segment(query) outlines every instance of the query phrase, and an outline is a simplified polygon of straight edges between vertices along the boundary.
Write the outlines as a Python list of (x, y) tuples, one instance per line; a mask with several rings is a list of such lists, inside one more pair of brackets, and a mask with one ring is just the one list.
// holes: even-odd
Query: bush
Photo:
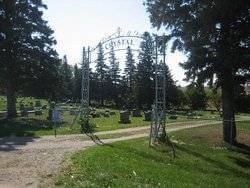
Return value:
[(81, 116), (79, 123), (81, 126), (81, 132), (84, 133), (93, 133), (96, 126), (94, 123), (89, 121), (89, 118), (82, 118)]

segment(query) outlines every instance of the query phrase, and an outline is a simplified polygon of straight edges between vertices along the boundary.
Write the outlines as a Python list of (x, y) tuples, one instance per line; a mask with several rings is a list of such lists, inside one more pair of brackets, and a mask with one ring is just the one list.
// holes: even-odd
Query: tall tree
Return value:
[(7, 99), (7, 117), (12, 118), (17, 115), (16, 108), (16, 92), (22, 88), (25, 82), (36, 78), (36, 73), (42, 69), (46, 71), (47, 68), (55, 68), (47, 66), (57, 60), (57, 53), (51, 48), (56, 41), (52, 37), (53, 32), (42, 17), (43, 13), (42, 11), (47, 8), (42, 2), (41, 0), (1, 0), (0, 3), (0, 55), (0, 76), (6, 89)]
[(191, 83), (187, 88), (186, 93), (185, 91), (187, 98), (189, 107), (193, 110), (204, 110), (206, 107), (207, 103), (207, 99), (205, 91), (203, 85), (198, 85), (200, 84)]
[(74, 76), (73, 79), (74, 77), (73, 82), (73, 93), (74, 91), (73, 96), (75, 101), (79, 101), (81, 97), (81, 69), (79, 69), (77, 64), (74, 65), (73, 76)]
[(127, 82), (128, 87), (130, 88), (135, 84), (135, 80), (136, 70), (135, 60), (133, 56), (132, 50), (131, 50), (130, 46), (127, 47), (126, 58), (124, 72), (125, 77)]
[(108, 72), (108, 67), (105, 63), (104, 53), (102, 44), (100, 43), (99, 42), (98, 49), (97, 59), (96, 68), (96, 75), (98, 83), (98, 94), (97, 96), (100, 101), (102, 108), (104, 105), (104, 101), (107, 96), (107, 90), (105, 88), (106, 84), (107, 86)]
[(108, 72), (109, 76), (109, 80), (110, 80), (108, 84), (108, 88), (110, 99), (114, 101), (117, 107), (118, 101), (118, 87), (120, 80), (120, 72), (119, 63), (116, 58), (114, 50), (114, 48), (112, 45), (109, 58), (109, 62), (110, 64)]
[(183, 97), (181, 91), (179, 91), (172, 76), (168, 66), (167, 64), (163, 64), (165, 72), (166, 86), (165, 84), (166, 94), (166, 106), (167, 108), (171, 108), (176, 106), (180, 106), (183, 102)]
[(118, 62), (116, 57), (115, 54), (113, 46), (111, 48), (109, 60), (110, 63), (109, 70), (110, 79), (112, 80), (112, 83), (117, 84), (119, 81), (120, 77), (120, 73), (119, 62)]
[(143, 35), (143, 40), (140, 45), (139, 60), (139, 62), (137, 66), (136, 85), (137, 94), (136, 98), (138, 105), (139, 108), (144, 108), (148, 109), (151, 108), (152, 102), (153, 104), (154, 90), (154, 76), (153, 55), (154, 49), (153, 45), (153, 41), (151, 35), (147, 32), (146, 31)]
[(62, 82), (63, 94), (62, 92), (63, 97), (68, 99), (72, 98), (73, 94), (73, 79), (72, 68), (68, 63), (68, 61), (66, 56), (65, 54), (62, 60), (61, 70)]
[(249, 74), (250, 64), (249, 47), (250, 43), (249, 36), (249, 24), (250, 20), (249, 13), (250, 1), (240, 0), (212, 0), (208, 1), (192, 0), (146, 0), (147, 9), (150, 14), (150, 18), (154, 27), (165, 27), (174, 39), (173, 50), (178, 49), (189, 53), (188, 61), (182, 65), (186, 72), (187, 78), (193, 80), (198, 79), (203, 82), (210, 81), (212, 84), (214, 76), (218, 79), (222, 92), (223, 128), (224, 141), (229, 142), (236, 142), (236, 131), (234, 105), (234, 89), (235, 83), (238, 77), (243, 77)]
[(124, 71), (124, 76), (126, 83), (126, 88), (127, 88), (124, 94), (127, 99), (127, 102), (126, 107), (131, 110), (131, 109), (135, 107), (135, 99), (136, 95), (135, 93), (136, 75), (136, 69), (135, 60), (133, 56), (132, 50), (131, 50), (130, 46), (128, 46), (126, 54), (125, 66)]

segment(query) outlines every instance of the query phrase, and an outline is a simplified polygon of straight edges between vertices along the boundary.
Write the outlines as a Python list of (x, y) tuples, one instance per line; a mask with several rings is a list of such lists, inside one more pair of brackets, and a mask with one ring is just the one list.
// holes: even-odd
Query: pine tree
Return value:
[(81, 69), (78, 68), (77, 64), (75, 64), (74, 67), (74, 71), (73, 76), (74, 74), (74, 79), (73, 79), (74, 81), (73, 86), (74, 90), (72, 91), (74, 91), (73, 96), (75, 101), (80, 101), (81, 95)]
[(63, 96), (67, 99), (71, 99), (73, 95), (73, 79), (72, 68), (68, 63), (68, 61), (66, 56), (65, 54), (62, 60), (61, 71), (62, 80)]
[(131, 110), (135, 107), (135, 100), (136, 92), (135, 94), (136, 74), (136, 67), (135, 62), (132, 51), (130, 47), (128, 47), (127, 50), (126, 54), (126, 58), (124, 72), (124, 77), (126, 81), (126, 88), (127, 88), (125, 92), (125, 97), (127, 98), (127, 102), (126, 107)]
[(204, 110), (206, 108), (207, 102), (207, 97), (204, 88), (205, 87), (201, 84), (191, 83), (187, 88), (186, 93), (185, 91), (187, 98), (189, 107), (193, 110)]
[(118, 99), (118, 87), (120, 80), (120, 72), (119, 63), (116, 58), (113, 46), (111, 48), (109, 60), (110, 64), (108, 74), (109, 81), (107, 87), (109, 99), (115, 102), (115, 103), (117, 107)]
[(98, 88), (97, 98), (100, 100), (100, 103), (103, 108), (104, 105), (104, 101), (106, 97), (107, 99), (107, 91), (106, 89), (108, 77), (108, 67), (105, 63), (104, 53), (103, 48), (101, 43), (99, 43), (98, 48), (98, 54), (96, 68), (96, 73)]
[(152, 104), (153, 104), (154, 94), (154, 76), (153, 55), (154, 49), (153, 45), (153, 41), (151, 35), (147, 32), (146, 31), (143, 35), (143, 41), (141, 42), (139, 56), (139, 62), (137, 66), (136, 85), (136, 97), (137, 103), (139, 108), (143, 108), (150, 109)]
[(7, 99), (7, 117), (12, 118), (17, 115), (16, 108), (16, 92), (21, 90), (26, 82), (33, 81), (40, 78), (35, 77), (41, 70), (45, 72), (49, 70), (49, 72), (56, 72), (56, 69), (59, 62), (58, 59), (57, 54), (52, 47), (56, 42), (52, 36), (53, 32), (42, 17), (43, 13), (42, 10), (48, 8), (42, 2), (41, 0), (1, 0), (0, 3), (0, 67), (0, 76), (1, 80), (4, 80), (4, 85), (6, 89)]
[(234, 88), (237, 84), (237, 80), (240, 78), (244, 80), (249, 74), (250, 64), (249, 48), (250, 44), (249, 35), (249, 24), (250, 20), (249, 13), (250, 1), (240, 0), (218, 0), (204, 1), (194, 0), (190, 1), (182, 0), (178, 1), (166, 0), (146, 0), (147, 9), (150, 14), (151, 21), (154, 26), (159, 28), (163, 26), (170, 34), (174, 39), (173, 50), (178, 49), (189, 53), (188, 61), (181, 65), (186, 71), (187, 78), (193, 81), (206, 82), (208, 81), (212, 84), (216, 75), (217, 82), (221, 88), (222, 92), (223, 127), (223, 140), (229, 143), (236, 141), (235, 107), (234, 100)]
[(131, 90), (132, 86), (134, 86), (135, 82), (136, 68), (135, 62), (132, 51), (130, 47), (130, 45), (127, 49), (126, 56), (125, 67), (124, 72), (128, 87), (129, 87)]
[(166, 83), (165, 87), (166, 91), (166, 107), (169, 108), (170, 108), (181, 105), (182, 101), (180, 92), (177, 87), (172, 77), (171, 73), (167, 64), (162, 64), (163, 67), (164, 65), (165, 75)]
[(119, 63), (116, 58), (113, 46), (111, 48), (109, 60), (110, 64), (109, 71), (109, 75), (112, 82), (112, 83), (117, 84), (119, 82), (120, 78), (120, 72)]

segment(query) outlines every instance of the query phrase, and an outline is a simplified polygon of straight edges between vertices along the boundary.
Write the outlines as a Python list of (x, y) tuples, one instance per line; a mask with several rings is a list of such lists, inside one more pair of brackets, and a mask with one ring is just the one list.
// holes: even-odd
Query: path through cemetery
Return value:
[[(54, 136), (32, 137), (18, 137), (0, 138), (0, 187), (16, 187), (21, 185), (25, 187), (38, 187), (47, 184), (54, 176), (65, 164), (65, 159), (70, 156), (71, 153), (94, 145), (94, 143), (82, 135), (60, 135), (55, 138)], [(107, 131), (96, 133), (100, 136), (109, 135), (109, 139), (103, 139), (102, 141), (106, 143), (143, 137), (147, 136), (149, 132), (149, 127), (138, 127), (136, 128), (121, 129), (112, 131)], [(180, 125), (182, 123), (168, 124), (167, 132), (177, 131), (178, 130), (202, 126), (221, 123), (217, 121), (196, 121), (195, 123), (191, 122)]]

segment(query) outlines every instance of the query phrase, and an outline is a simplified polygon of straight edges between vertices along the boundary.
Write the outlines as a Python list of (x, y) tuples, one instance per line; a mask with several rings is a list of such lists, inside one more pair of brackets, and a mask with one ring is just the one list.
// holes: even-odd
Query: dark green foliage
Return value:
[(233, 135), (234, 141), (236, 136), (236, 130), (235, 123), (231, 126), (230, 121), (235, 119), (234, 87), (238, 85), (238, 79), (244, 80), (249, 74), (250, 64), (249, 47), (250, 43), (249, 36), (249, 24), (250, 20), (249, 13), (250, 1), (242, 0), (213, 0), (209, 1), (191, 0), (146, 0), (147, 9), (150, 14), (152, 25), (159, 28), (163, 27), (167, 29), (174, 41), (172, 48), (174, 50), (178, 49), (188, 53), (188, 61), (181, 65), (186, 71), (187, 79), (201, 83), (209, 81), (210, 85), (214, 83), (214, 78), (216, 78), (216, 84), (222, 88), (222, 104), (224, 124), (224, 140), (230, 143), (230, 135)]
[(107, 96), (108, 92), (106, 88), (107, 88), (108, 80), (108, 67), (105, 63), (104, 52), (103, 53), (103, 48), (101, 43), (99, 43), (98, 48), (98, 54), (96, 65), (96, 71), (94, 76), (96, 77), (97, 81), (97, 95), (96, 95), (98, 100), (100, 101), (100, 105), (103, 106), (104, 106), (104, 101)]
[(77, 64), (75, 64), (74, 66), (73, 77), (74, 75), (73, 80), (73, 97), (75, 101), (80, 101), (81, 97), (81, 91), (82, 77), (81, 73), (82, 75), (82, 70), (78, 68)]
[(145, 32), (143, 35), (143, 41), (141, 42), (139, 56), (139, 62), (137, 66), (136, 83), (136, 96), (137, 106), (142, 109), (151, 109), (151, 105), (153, 104), (154, 96), (154, 72), (153, 57), (154, 49), (153, 44), (153, 40), (150, 34), (151, 33)]
[(60, 68), (61, 84), (62, 90), (61, 97), (59, 98), (64, 99), (71, 99), (73, 95), (73, 77), (72, 68), (68, 63), (68, 61), (66, 55), (65, 55), (62, 60), (61, 66)]
[(206, 108), (207, 102), (207, 98), (206, 94), (204, 90), (204, 87), (200, 85), (200, 86), (196, 84), (192, 83), (194, 84), (189, 85), (186, 90), (185, 94), (186, 94), (188, 104), (190, 108), (190, 109), (195, 110), (204, 110)]
[(93, 133), (96, 126), (95, 125), (93, 122), (90, 122), (89, 118), (87, 118), (81, 117), (79, 121), (79, 123), (81, 127), (81, 132), (84, 133)]
[(236, 112), (244, 112), (249, 113), (250, 111), (250, 95), (246, 95), (246, 94), (244, 86), (240, 85), (237, 85), (239, 86), (235, 88), (235, 108)]
[[(8, 117), (11, 118), (16, 116), (16, 108), (15, 104), (16, 100), (16, 92), (18, 91), (25, 90), (33, 84), (30, 83), (36, 83), (34, 87), (39, 87), (51, 91), (55, 84), (51, 84), (56, 76), (59, 63), (56, 52), (52, 47), (56, 42), (52, 36), (53, 32), (49, 27), (42, 17), (43, 13), (42, 11), (47, 8), (42, 2), (41, 0), (31, 0), (33, 1), (25, 0), (2, 0), (0, 3), (0, 46), (0, 78), (2, 83), (6, 89)], [(52, 81), (47, 79), (53, 79)]]
[(127, 48), (125, 65), (124, 74), (124, 81), (126, 85), (126, 89), (124, 93), (124, 96), (127, 100), (125, 104), (126, 108), (132, 110), (134, 107), (135, 109), (136, 99), (136, 67), (135, 62), (132, 51), (130, 47)]
[(113, 46), (112, 45), (109, 55), (109, 62), (110, 64), (108, 72), (108, 83), (107, 88), (109, 92), (107, 98), (112, 101), (113, 100), (117, 107), (118, 104), (119, 96), (118, 97), (119, 93), (120, 76), (120, 72), (119, 63), (116, 58)]

